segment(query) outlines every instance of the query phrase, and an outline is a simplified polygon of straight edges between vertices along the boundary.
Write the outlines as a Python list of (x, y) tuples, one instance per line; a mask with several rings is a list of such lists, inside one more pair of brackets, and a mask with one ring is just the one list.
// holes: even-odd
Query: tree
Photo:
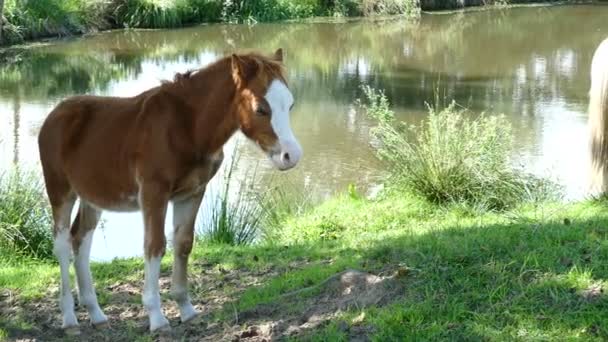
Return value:
[(3, 37), (2, 33), (3, 29), (3, 14), (4, 4), (4, 0), (0, 0), (0, 46), (3, 42)]

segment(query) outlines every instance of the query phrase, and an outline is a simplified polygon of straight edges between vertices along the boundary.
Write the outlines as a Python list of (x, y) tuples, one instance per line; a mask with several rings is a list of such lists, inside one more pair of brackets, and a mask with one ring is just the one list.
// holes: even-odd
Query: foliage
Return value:
[(174, 1), (162, 0), (124, 0), (120, 1), (115, 1), (113, 6), (110, 10), (112, 20), (120, 27), (149, 28), (166, 28), (177, 27), (200, 22), (210, 22), (219, 20), (220, 8), (218, 1), (206, 0), (178, 0)]
[(22, 0), (6, 0), (4, 15), (8, 24), (4, 27), (5, 41), (12, 43), (27, 39), (55, 36), (63, 36), (75, 33), (84, 33), (93, 30), (109, 28), (104, 11), (106, 1), (100, 0), (85, 1), (81, 0), (38, 0), (34, 1)]
[(11, 259), (16, 259), (28, 257), (39, 259), (48, 259), (53, 257), (52, 226), (52, 219), (44, 191), (44, 187), (35, 174), (22, 171), (15, 170), (0, 177), (0, 258)]
[(359, 16), (401, 14), (410, 16), (419, 14), (419, 6), (416, 0), (174, 0), (11, 0), (6, 0), (5, 11), (6, 25), (3, 25), (3, 42), (16, 43), (25, 40), (53, 36), (64, 36), (72, 34), (79, 34), (116, 27), (121, 28), (172, 28), (206, 22), (245, 22), (272, 21), (305, 18), (317, 16)]
[(377, 141), (374, 146), (379, 157), (386, 162), (392, 174), (390, 181), (393, 187), (405, 189), (434, 203), (441, 204), (462, 204), (484, 210), (502, 210), (513, 207), (527, 201), (540, 201), (556, 197), (558, 189), (547, 180), (536, 177), (512, 166), (510, 159), (512, 152), (512, 138), (510, 126), (503, 116), (487, 116), (483, 114), (476, 118), (469, 118), (472, 114), (463, 109), (458, 108), (454, 102), (442, 110), (429, 106), (427, 120), (418, 127), (409, 126), (397, 121), (385, 94), (368, 86), (362, 86), (365, 98), (359, 102), (370, 117), (376, 121), (377, 125), (372, 132)]

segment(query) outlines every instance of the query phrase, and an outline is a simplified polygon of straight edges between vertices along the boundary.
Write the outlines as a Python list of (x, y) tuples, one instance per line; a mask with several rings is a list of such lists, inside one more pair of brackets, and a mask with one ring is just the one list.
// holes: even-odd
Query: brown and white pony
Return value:
[(592, 60), (591, 71), (591, 84), (589, 95), (588, 119), (591, 132), (590, 136), (591, 148), (591, 168), (592, 172), (591, 177), (591, 192), (600, 194), (608, 192), (608, 141), (607, 137), (608, 131), (608, 37), (597, 47)]
[[(94, 326), (106, 325), (108, 321), (98, 304), (89, 265), (90, 250), (94, 231), (102, 211), (142, 211), (144, 221), (145, 276), (142, 301), (148, 315), (151, 331), (169, 329), (169, 323), (161, 311), (159, 288), (160, 263), (165, 251), (164, 223), (167, 207), (170, 201), (174, 209), (174, 256), (171, 293), (178, 304), (182, 323), (191, 320), (197, 313), (191, 303), (187, 288), (187, 262), (192, 248), (195, 218), (208, 182), (215, 174), (223, 159), (222, 146), (239, 129), (268, 155), (277, 169), (286, 170), (296, 166), (303, 152), (290, 127), (289, 114), (295, 101), (286, 83), (283, 64), (283, 52), (279, 48), (271, 58), (254, 53), (229, 56), (193, 73), (178, 74), (173, 82), (167, 82), (133, 97), (74, 96), (61, 102), (47, 117), (39, 133), (39, 149), (46, 187), (54, 220), (54, 251), (59, 261), (61, 277), (60, 306), (63, 318), (62, 326), (69, 335), (79, 333), (69, 278), (69, 265), (72, 252), (77, 276), (79, 303), (85, 306)], [(70, 216), (76, 199), (80, 199), (80, 208), (74, 221), (70, 226)]]

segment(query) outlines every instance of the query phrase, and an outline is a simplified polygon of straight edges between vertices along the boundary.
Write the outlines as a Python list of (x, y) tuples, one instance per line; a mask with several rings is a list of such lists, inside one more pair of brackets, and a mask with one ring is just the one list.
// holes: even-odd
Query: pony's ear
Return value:
[(239, 57), (235, 54), (231, 54), (231, 66), (232, 76), (238, 90), (245, 86), (245, 80), (246, 82), (244, 67), (243, 63)]
[(280, 62), (283, 62), (283, 50), (284, 49), (280, 48), (276, 50), (274, 54), (274, 59)]
[(260, 68), (259, 63), (255, 60), (246, 56), (239, 56), (235, 54), (231, 54), (231, 66), (232, 76), (238, 90), (244, 88), (247, 84), (256, 74)]

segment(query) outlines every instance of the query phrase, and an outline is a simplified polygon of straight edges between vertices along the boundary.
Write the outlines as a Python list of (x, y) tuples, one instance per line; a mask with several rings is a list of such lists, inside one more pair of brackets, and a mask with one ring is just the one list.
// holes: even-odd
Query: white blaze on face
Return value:
[(270, 85), (265, 96), (265, 98), (269, 105), (271, 110), (271, 124), (274, 131), (278, 138), (276, 145), (271, 150), (269, 156), (276, 167), (281, 170), (286, 170), (295, 166), (298, 162), (302, 154), (302, 150), (291, 129), (290, 124), (289, 112), (294, 102), (293, 96), (289, 89), (282, 81), (275, 79)]

